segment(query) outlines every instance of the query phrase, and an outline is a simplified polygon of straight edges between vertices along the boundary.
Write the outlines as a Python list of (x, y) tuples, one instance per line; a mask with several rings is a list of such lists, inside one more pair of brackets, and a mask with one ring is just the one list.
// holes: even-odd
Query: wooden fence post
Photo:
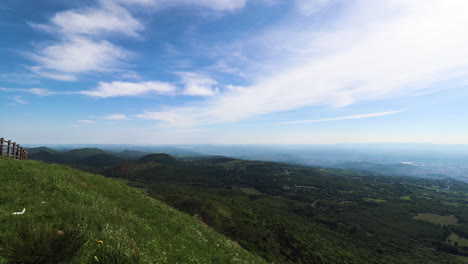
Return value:
[(11, 157), (15, 158), (16, 150), (17, 150), (16, 146), (16, 142), (13, 142), (12, 148), (12, 152), (10, 157)]
[(0, 156), (3, 156), (4, 152), (3, 154), (4, 150), (4, 138), (0, 138)]
[(11, 149), (11, 140), (8, 140), (7, 143), (7, 157), (11, 156), (10, 155)]
[(18, 144), (17, 157), (16, 155), (17, 159), (21, 160), (22, 158), (21, 159), (22, 151), (22, 147), (19, 145)]

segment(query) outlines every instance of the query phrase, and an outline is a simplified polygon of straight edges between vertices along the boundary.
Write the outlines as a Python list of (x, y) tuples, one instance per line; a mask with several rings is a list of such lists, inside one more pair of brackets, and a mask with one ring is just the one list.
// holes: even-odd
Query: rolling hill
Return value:
[(99, 167), (115, 165), (126, 160), (131, 160), (131, 158), (127, 158), (127, 154), (130, 155), (136, 155), (136, 153), (123, 153), (124, 157), (121, 156), (117, 153), (108, 152), (97, 148), (90, 148), (76, 149), (62, 152), (43, 147), (35, 148), (28, 149), (30, 154), (29, 158), (33, 160), (44, 161), (42, 162), (53, 163), (71, 165), (82, 168), (91, 167)]

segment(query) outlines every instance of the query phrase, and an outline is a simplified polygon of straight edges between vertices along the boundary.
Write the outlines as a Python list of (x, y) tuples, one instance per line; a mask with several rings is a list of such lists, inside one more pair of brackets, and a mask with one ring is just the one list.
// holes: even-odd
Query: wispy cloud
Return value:
[(11, 97), (11, 100), (15, 102), (11, 104), (10, 105), (24, 104), (28, 104), (29, 102), (25, 100), (20, 96), (16, 95), (18, 96), (15, 96)]
[(125, 96), (137, 96), (146, 94), (150, 93), (163, 94), (168, 94), (173, 93), (176, 89), (176, 87), (169, 83), (160, 82), (156, 81), (151, 81), (147, 82), (141, 82), (137, 83), (125, 82), (112, 82), (110, 83), (100, 82), (98, 87), (96, 89), (88, 91), (82, 91), (78, 93), (92, 97), (101, 98), (105, 98)]
[(468, 75), (468, 36), (465, 32), (468, 21), (468, 2), (457, 0), (417, 0), (413, 1), (395, 0), (372, 1), (368, 0), (360, 0), (351, 2), (339, 1), (343, 9), (332, 23), (318, 25), (313, 23), (313, 17), (303, 16), (286, 22), (239, 44), (234, 51), (227, 47), (223, 56), (247, 57), (254, 58), (253, 65), (243, 59), (244, 68), (253, 69), (249, 79), (252, 84), (231, 89), (225, 89), (215, 97), (211, 97), (200, 103), (171, 108), (155, 112), (145, 111), (140, 117), (159, 120), (167, 125), (176, 126), (201, 125), (237, 122), (257, 116), (313, 106), (329, 106), (339, 108), (365, 101), (380, 100), (417, 94), (448, 83), (453, 87), (457, 87)]
[[(199, 6), (219, 11), (238, 9), (244, 7), (247, 0), (118, 0), (114, 1), (106, 0), (98, 0), (96, 6), (57, 12), (49, 19), (48, 23), (43, 24), (32, 22), (28, 23), (32, 28), (49, 33), (60, 40), (52, 44), (37, 49), (26, 54), (37, 64), (29, 67), (31, 71), (42, 77), (63, 81), (75, 81), (80, 74), (100, 72), (113, 72), (125, 70), (126, 63), (132, 53), (125, 49), (114, 44), (109, 41), (112, 35), (123, 35), (140, 39), (140, 33), (144, 28), (144, 24), (131, 14), (129, 7), (137, 5), (143, 5), (155, 10), (160, 10), (164, 8), (183, 5), (190, 5)], [(128, 71), (122, 74), (128, 75)]]
[(28, 93), (41, 96), (46, 96), (56, 94), (56, 92), (41, 88), (28, 88), (24, 89), (18, 88), (8, 88), (0, 87), (0, 91), (9, 92), (21, 92)]
[(129, 119), (126, 115), (122, 114), (114, 114), (110, 115), (107, 116), (101, 118), (103, 119), (108, 120), (127, 120)]
[(57, 12), (50, 20), (50, 24), (46, 24), (28, 23), (34, 28), (48, 32), (57, 32), (68, 36), (85, 35), (94, 36), (109, 33), (116, 33), (128, 35), (134, 37), (139, 37), (138, 32), (142, 30), (144, 26), (128, 12), (128, 10), (115, 4), (110, 1), (102, 1), (100, 6), (93, 8), (87, 8)]
[(96, 124), (96, 122), (91, 120), (77, 120), (77, 123), (86, 124), (94, 124), (92, 125)]
[(182, 81), (185, 87), (184, 88), (183, 94), (187, 95), (196, 96), (213, 96), (220, 91), (215, 87), (218, 83), (214, 80), (204, 75), (195, 73), (187, 72), (182, 72), (178, 74), (182, 79)]
[(296, 4), (297, 10), (303, 15), (309, 16), (317, 13), (323, 8), (328, 5), (332, 2), (337, 0), (312, 0), (314, 1), (308, 0), (295, 0)]
[(318, 119), (310, 120), (305, 120), (291, 121), (279, 123), (279, 124), (283, 125), (290, 124), (300, 124), (309, 123), (324, 122), (342, 120), (358, 119), (367, 118), (377, 117), (396, 114), (402, 112), (400, 111), (389, 111), (387, 112), (379, 112), (375, 113), (361, 114), (331, 118)]
[(39, 24), (30, 22), (29, 25), (35, 29), (47, 32), (60, 39), (54, 43), (27, 53), (28, 57), (37, 63), (30, 67), (31, 71), (42, 77), (63, 81), (73, 81), (77, 79), (79, 74), (94, 72), (113, 72), (122, 70), (126, 65), (125, 60), (131, 57), (132, 53), (123, 48), (109, 42), (106, 38), (108, 34), (119, 34), (139, 38), (138, 32), (144, 28), (142, 24), (130, 14), (128, 10), (110, 1), (99, 1), (99, 6), (58, 12), (53, 16), (47, 24)]
[(124, 65), (123, 60), (129, 57), (131, 53), (106, 41), (96, 41), (81, 37), (75, 37), (47, 47), (29, 55), (31, 59), (37, 62), (40, 66), (31, 67), (32, 71), (41, 76), (57, 80), (68, 81), (76, 80), (77, 74), (86, 73), (91, 71), (96, 72), (110, 72), (118, 70)]
[(132, 5), (136, 4), (141, 5), (151, 6), (157, 8), (161, 8), (177, 6), (183, 5), (188, 6), (199, 6), (219, 11), (230, 11), (234, 10), (239, 9), (245, 6), (247, 0), (115, 0), (118, 2), (123, 4)]

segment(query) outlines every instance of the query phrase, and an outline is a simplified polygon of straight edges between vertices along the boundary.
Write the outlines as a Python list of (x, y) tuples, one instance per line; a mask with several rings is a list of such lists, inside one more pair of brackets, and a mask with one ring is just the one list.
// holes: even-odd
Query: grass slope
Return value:
[[(62, 236), (63, 230), (78, 230), (81, 237), (85, 237), (87, 241), (82, 250), (70, 263), (265, 263), (260, 258), (249, 253), (233, 242), (209, 228), (193, 217), (180, 212), (129, 187), (118, 181), (87, 173), (59, 165), (50, 165), (35, 161), (22, 161), (0, 158), (0, 244), (14, 243), (27, 248), (29, 240), (25, 239), (24, 230), (49, 230), (49, 237), (55, 238)], [(26, 207), (26, 212), (22, 215), (11, 215), (21, 210)], [(49, 241), (42, 234), (40, 241)], [(0, 258), (0, 263), (7, 263), (5, 259)], [(100, 239), (105, 244), (97, 244)]]

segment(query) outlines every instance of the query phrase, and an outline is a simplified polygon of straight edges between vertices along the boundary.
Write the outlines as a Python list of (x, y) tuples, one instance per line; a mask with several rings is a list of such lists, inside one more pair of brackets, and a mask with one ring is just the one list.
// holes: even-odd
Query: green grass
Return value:
[(456, 216), (452, 215), (445, 216), (431, 213), (418, 213), (417, 215), (413, 217), (413, 219), (418, 220), (420, 220), (436, 224), (445, 225), (455, 225), (457, 224), (459, 220)]
[(412, 198), (409, 196), (401, 196), (400, 199), (406, 201), (412, 201)]
[(445, 205), (450, 206), (459, 207), (463, 205), (461, 204), (456, 202), (446, 201), (442, 201), (441, 203)]
[(450, 244), (458, 246), (467, 247), (468, 247), (468, 239), (466, 239), (454, 233), (453, 233), (448, 237), (447, 242)]
[(382, 199), (368, 198), (364, 198), (364, 201), (368, 202), (383, 203), (387, 202), (387, 200)]
[(452, 256), (454, 257), (463, 263), (468, 264), (468, 257), (464, 256), (454, 255)]
[(242, 187), (238, 189), (242, 190), (241, 191), (247, 194), (256, 195), (260, 195), (263, 193), (253, 188), (243, 187)]
[[(34, 246), (32, 242), (44, 241), (45, 245), (52, 245), (61, 239), (60, 232), (79, 232), (78, 238), (85, 237), (86, 242), (75, 258), (67, 263), (265, 263), (262, 259), (248, 252), (227, 238), (215, 232), (193, 217), (180, 212), (129, 187), (121, 182), (58, 165), (50, 165), (33, 161), (20, 161), (0, 158), (0, 242), (12, 241), (25, 248)], [(13, 212), (20, 211), (26, 207), (25, 215), (12, 215)], [(6, 263), (7, 260), (0, 257), (0, 263)], [(102, 245), (98, 244), (99, 240), (105, 241)], [(28, 229), (27, 236), (21, 235)]]

